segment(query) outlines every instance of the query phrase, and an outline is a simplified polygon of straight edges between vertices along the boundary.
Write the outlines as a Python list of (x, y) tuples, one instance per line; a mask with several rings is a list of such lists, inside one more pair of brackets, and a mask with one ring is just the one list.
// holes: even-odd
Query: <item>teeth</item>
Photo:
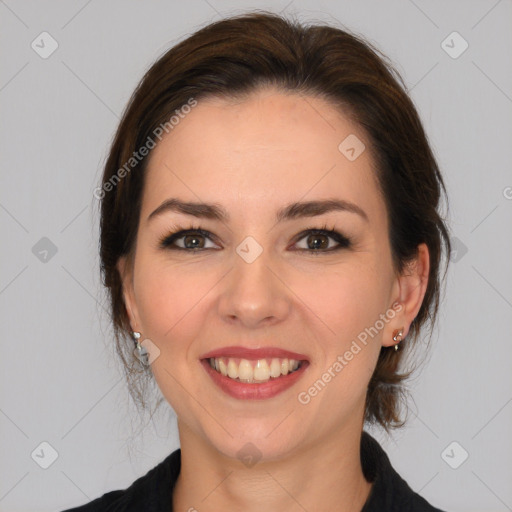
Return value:
[(228, 360), (227, 370), (227, 374), (230, 378), (235, 379), (238, 377), (239, 369), (238, 365), (232, 360)]
[(215, 360), (216, 362), (216, 367), (217, 365), (217, 361), (218, 361), (218, 364), (220, 372), (222, 375), (227, 376), (228, 374), (228, 370), (226, 365), (222, 359), (219, 360)]
[(260, 382), (265, 382), (273, 378), (277, 378), (282, 375), (286, 375), (298, 369), (300, 365), (300, 361), (292, 359), (282, 358), (260, 359), (255, 361), (251, 361), (246, 359), (226, 358), (209, 358), (209, 365), (218, 372), (232, 379), (247, 383)]
[(253, 370), (251, 364), (248, 360), (242, 359), (239, 366), (238, 376), (241, 381), (244, 381), (249, 382), (253, 380)]
[(254, 368), (254, 380), (261, 381), (265, 381), (269, 380), (270, 376), (270, 370), (266, 360), (262, 359), (264, 360), (258, 360), (255, 367)]
[(271, 362), (270, 369), (270, 377), (275, 378), (280, 376), (281, 374), (281, 365), (279, 360), (275, 358), (273, 358)]
[(281, 372), (283, 375), (287, 375), (289, 371), (290, 365), (290, 363), (288, 359), (283, 359), (281, 363)]

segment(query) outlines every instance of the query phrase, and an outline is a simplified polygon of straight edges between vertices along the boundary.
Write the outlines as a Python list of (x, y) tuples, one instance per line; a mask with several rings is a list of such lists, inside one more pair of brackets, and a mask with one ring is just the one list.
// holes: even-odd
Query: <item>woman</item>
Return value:
[(437, 209), (444, 184), (416, 111), (393, 68), (368, 43), (344, 31), (326, 26), (304, 26), (271, 14), (255, 13), (223, 20), (203, 28), (167, 52), (149, 69), (132, 97), (117, 132), (96, 197), (101, 199), (101, 258), (104, 283), (109, 290), (117, 341), (134, 397), (140, 397), (139, 375), (154, 379), (177, 416), (181, 447), (127, 489), (110, 492), (75, 510), (222, 511), (437, 511), (396, 474), (381, 446), (362, 428), (366, 421), (390, 429), (401, 425), (401, 383), (408, 375), (398, 366), (425, 328), (432, 325), (438, 309), (442, 252), (450, 249), (448, 231)]

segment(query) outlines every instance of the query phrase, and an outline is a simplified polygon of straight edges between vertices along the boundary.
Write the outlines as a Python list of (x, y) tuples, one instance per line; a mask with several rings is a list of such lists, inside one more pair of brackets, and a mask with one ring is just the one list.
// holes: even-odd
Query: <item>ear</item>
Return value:
[(140, 324), (134, 295), (133, 278), (133, 266), (131, 260), (126, 256), (121, 256), (116, 265), (118, 271), (121, 278), (124, 302), (129, 319), (132, 331), (140, 331)]
[(430, 267), (430, 260), (428, 248), (426, 244), (423, 243), (418, 246), (417, 254), (414, 259), (407, 263), (401, 274), (397, 276), (393, 287), (392, 302), (396, 314), (392, 321), (387, 325), (388, 328), (384, 334), (384, 338), (382, 342), (382, 346), (390, 346), (394, 345), (393, 337), (396, 330), (402, 330), (402, 339), (406, 338), (409, 332), (410, 326), (420, 309), (427, 289)]

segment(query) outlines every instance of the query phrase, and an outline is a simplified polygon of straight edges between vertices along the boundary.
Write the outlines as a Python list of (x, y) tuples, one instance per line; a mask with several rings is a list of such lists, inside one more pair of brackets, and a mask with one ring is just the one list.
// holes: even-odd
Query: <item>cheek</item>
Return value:
[(385, 312), (386, 302), (388, 295), (388, 287), (376, 263), (368, 261), (360, 264), (348, 264), (335, 270), (331, 267), (320, 270), (308, 275), (298, 275), (292, 288), (297, 295), (305, 303), (324, 325), (326, 332), (330, 332), (332, 339), (337, 339), (342, 345), (366, 328), (374, 324), (380, 314)]
[(208, 301), (209, 292), (218, 280), (215, 272), (201, 271), (194, 265), (168, 263), (160, 258), (141, 256), (139, 263), (139, 272), (135, 274), (135, 295), (142, 326), (145, 330), (144, 335), (158, 345), (161, 351), (170, 351), (171, 347), (174, 354), (185, 350), (189, 344), (188, 340), (195, 338), (201, 326), (201, 317), (205, 314), (204, 309)]
[[(294, 289), (310, 310), (308, 316), (310, 325), (317, 325), (312, 330), (316, 336), (315, 352), (318, 357), (317, 362), (308, 381), (308, 385), (312, 385), (319, 379), (323, 382), (332, 382), (317, 403), (318, 408), (331, 404), (346, 404), (337, 408), (338, 414), (343, 414), (357, 405), (365, 394), (367, 385), (374, 370), (381, 347), (382, 331), (380, 316), (386, 312), (388, 293), (387, 279), (382, 275), (382, 270), (377, 262), (365, 261), (364, 263), (347, 265), (335, 271), (331, 268), (307, 277), (303, 275), (297, 277)], [(374, 330), (377, 322), (378, 330)], [(330, 378), (333, 373), (336, 377)]]
[(306, 305), (303, 309), (308, 324), (315, 339), (314, 353), (317, 357), (312, 367), (309, 375), (300, 388), (299, 402), (305, 406), (299, 410), (306, 416), (313, 416), (319, 418), (329, 418), (325, 425), (329, 422), (337, 425), (349, 422), (355, 411), (362, 414), (368, 383), (374, 370), (380, 350), (382, 331), (373, 336), (367, 336), (365, 329), (371, 328), (385, 311), (387, 294), (386, 278), (383, 278), (378, 262), (363, 257), (364, 262), (347, 264), (335, 270), (331, 267), (314, 273), (297, 275), (292, 288)]
[[(200, 339), (208, 326), (206, 322), (209, 292), (217, 281), (211, 272), (198, 272), (191, 264), (189, 272), (186, 265), (170, 265), (159, 262), (157, 257), (145, 262), (141, 261), (140, 270), (135, 282), (135, 294), (144, 337), (149, 339), (159, 348), (158, 356), (151, 365), (151, 370), (160, 389), (172, 407), (183, 417), (189, 416), (191, 407), (188, 394), (182, 389), (189, 389), (193, 378), (192, 370), (198, 362), (192, 359), (194, 340)], [(198, 396), (198, 391), (192, 394)]]

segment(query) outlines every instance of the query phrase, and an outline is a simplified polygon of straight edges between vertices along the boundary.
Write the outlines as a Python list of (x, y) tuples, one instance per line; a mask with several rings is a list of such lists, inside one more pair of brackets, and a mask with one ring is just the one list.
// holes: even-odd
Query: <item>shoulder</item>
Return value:
[(387, 455), (378, 442), (371, 436), (367, 432), (363, 431), (361, 439), (361, 462), (366, 479), (373, 483), (370, 494), (361, 512), (444, 512), (429, 503), (422, 497), (411, 489), (407, 483), (393, 468)]
[(145, 474), (136, 480), (126, 489), (110, 491), (95, 499), (80, 506), (62, 511), (62, 512), (137, 512), (143, 511), (152, 512), (169, 509), (169, 505), (172, 501), (172, 491), (180, 470), (181, 452), (178, 448)]
[(118, 490), (109, 492), (83, 505), (62, 511), (63, 512), (110, 512), (126, 510), (126, 497), (129, 492), (130, 488), (123, 490)]

